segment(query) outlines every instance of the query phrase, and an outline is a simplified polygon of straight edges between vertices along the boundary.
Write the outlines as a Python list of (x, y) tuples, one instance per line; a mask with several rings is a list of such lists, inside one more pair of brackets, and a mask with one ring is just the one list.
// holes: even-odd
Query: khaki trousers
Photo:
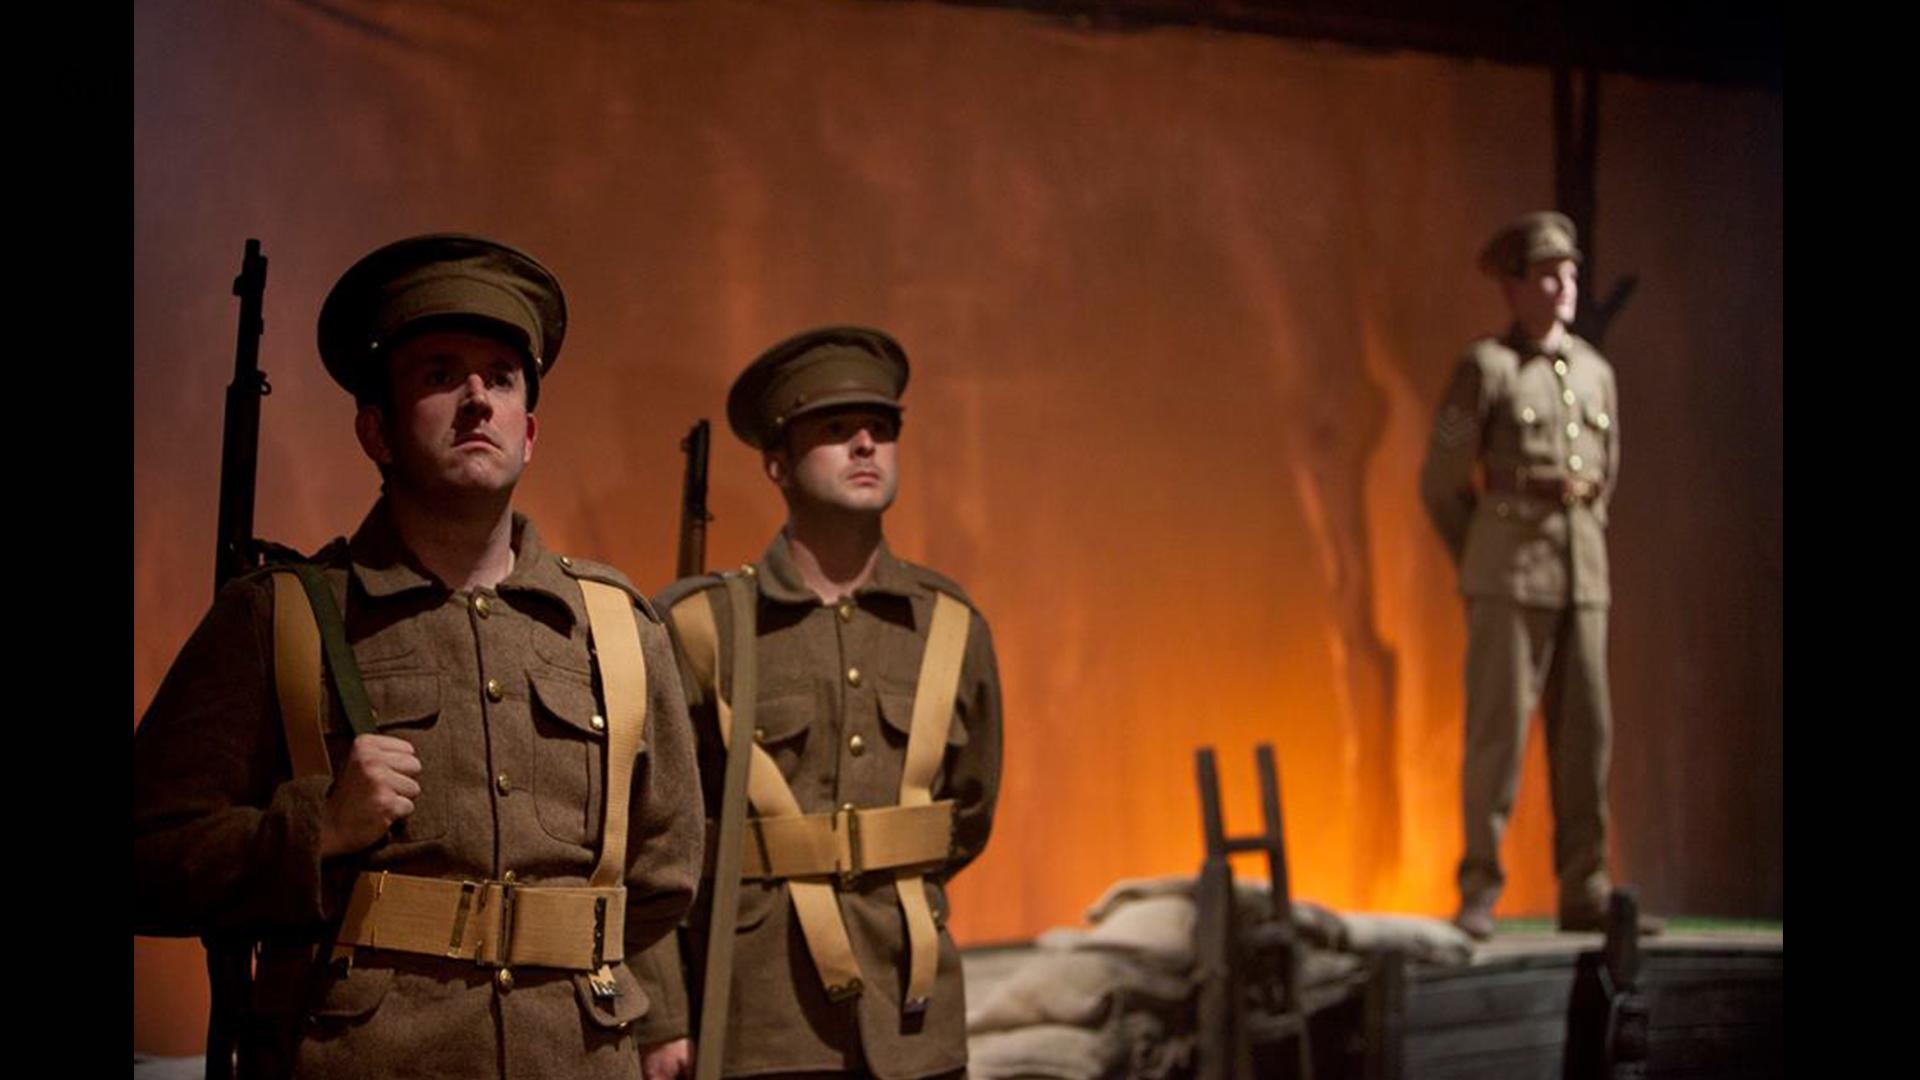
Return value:
[(1540, 706), (1547, 741), (1554, 826), (1554, 862), (1561, 915), (1605, 912), (1610, 883), (1606, 874), (1607, 788), (1612, 727), (1606, 656), (1607, 609), (1603, 607), (1569, 607), (1557, 610), (1525, 606), (1507, 599), (1478, 597), (1468, 600), (1469, 641), (1466, 670), (1467, 726), (1463, 778), (1465, 852), (1457, 874), (1463, 904), (1494, 902), (1505, 882), (1499, 848), (1517, 791), (1527, 727), (1536, 703)]

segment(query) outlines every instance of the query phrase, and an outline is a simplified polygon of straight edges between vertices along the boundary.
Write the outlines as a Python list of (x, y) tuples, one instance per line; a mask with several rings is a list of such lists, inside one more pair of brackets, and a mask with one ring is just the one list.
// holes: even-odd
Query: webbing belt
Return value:
[[(936, 868), (951, 856), (952, 803), (931, 800), (931, 787), (945, 750), (971, 616), (964, 603), (938, 592), (918, 680), (898, 807), (864, 809), (852, 814), (805, 814), (770, 754), (759, 745), (752, 745), (747, 797), (757, 817), (744, 845), (741, 873), (762, 878), (785, 878), (810, 953), (827, 996), (838, 1002), (861, 992), (860, 972), (834, 891), (836, 883), (848, 888), (863, 870), (896, 869), (896, 885), (908, 931), (910, 960), (905, 1012), (918, 1013), (926, 1009), (937, 973), (939, 940), (921, 870)], [(715, 701), (723, 741), (732, 748), (732, 710), (726, 694), (719, 691), (720, 645), (709, 590), (701, 590), (676, 604), (673, 613), (693, 675)], [(735, 640), (752, 647), (755, 631), (735, 617)], [(867, 825), (876, 826), (870, 842)]]
[(912, 867), (932, 870), (951, 858), (953, 802), (944, 800), (923, 805), (860, 809), (787, 817), (755, 818), (747, 822), (741, 867), (742, 876), (752, 879), (777, 879), (797, 877), (835, 877), (848, 889), (861, 874)]
[(625, 888), (544, 887), (499, 881), (466, 881), (369, 871), (357, 879), (338, 937), (339, 944), (402, 951), (471, 961), (482, 966), (540, 966), (610, 975), (609, 961), (624, 957)]
[[(606, 798), (601, 850), (588, 887), (566, 887), (424, 878), (382, 872), (358, 877), (336, 941), (335, 955), (362, 946), (461, 958), (489, 964), (522, 964), (592, 971), (593, 992), (606, 998), (618, 994), (609, 961), (623, 958), (628, 813), (634, 765), (642, 748), (646, 711), (646, 666), (630, 598), (618, 587), (580, 578), (607, 713)], [(276, 690), (294, 776), (332, 775), (321, 719), (324, 651), (338, 700), (357, 734), (374, 732), (373, 714), (333, 594), (317, 568), (297, 563), (274, 569), (274, 642)]]

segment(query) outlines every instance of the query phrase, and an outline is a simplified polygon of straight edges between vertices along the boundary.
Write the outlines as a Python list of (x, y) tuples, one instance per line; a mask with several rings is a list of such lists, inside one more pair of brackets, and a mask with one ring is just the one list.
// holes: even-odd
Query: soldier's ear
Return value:
[(384, 432), (384, 417), (380, 409), (373, 405), (362, 405), (356, 414), (355, 427), (356, 435), (364, 453), (378, 466), (386, 467), (393, 465), (393, 454)]
[(791, 474), (790, 462), (787, 460), (784, 446), (778, 449), (764, 450), (762, 454), (763, 469), (769, 480), (783, 490), (789, 486)]

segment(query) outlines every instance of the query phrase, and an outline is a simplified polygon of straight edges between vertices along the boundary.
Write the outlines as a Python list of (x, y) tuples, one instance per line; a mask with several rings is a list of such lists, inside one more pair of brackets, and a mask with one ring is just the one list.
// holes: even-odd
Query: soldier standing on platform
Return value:
[(706, 972), (706, 979), (731, 979), (725, 1047), (695, 1048), (723, 1059), (699, 1063), (714, 1075), (869, 1074), (893, 1080), (962, 1074), (967, 1062), (960, 958), (946, 927), (946, 882), (980, 853), (988, 838), (1000, 775), (1002, 701), (988, 625), (956, 584), (889, 551), (881, 520), (895, 497), (906, 355), (890, 335), (858, 327), (811, 330), (770, 348), (740, 375), (728, 397), (733, 432), (761, 453), (764, 472), (786, 501), (787, 523), (757, 562), (735, 573), (682, 580), (658, 598), (681, 651), (710, 817), (719, 818), (737, 668), (737, 641), (750, 642), (757, 674), (740, 898), (734, 927), (715, 928), (696, 910), (690, 962), (698, 980), (710, 932), (733, 934), (730, 970)]
[(1438, 414), (1421, 477), (1422, 499), (1457, 565), (1468, 611), (1467, 712), (1463, 789), (1465, 852), (1458, 869), (1458, 926), (1478, 940), (1492, 935), (1494, 908), (1505, 880), (1498, 847), (1516, 796), (1526, 728), (1536, 703), (1541, 704), (1550, 760), (1559, 927), (1569, 931), (1602, 930), (1611, 886), (1606, 868), (1608, 767), (1612, 726), (1606, 656), (1609, 586), (1605, 531), (1619, 464), (1618, 400), (1613, 368), (1594, 348), (1569, 330), (1576, 308), (1580, 257), (1571, 221), (1559, 213), (1528, 213), (1499, 231), (1481, 252), (1479, 267), (1498, 283), (1513, 321), (1505, 336), (1474, 341), (1458, 366)]
[(433, 234), (393, 243), (363, 258), (336, 284), (319, 317), (319, 349), (329, 373), (355, 396), (357, 440), (383, 476), (383, 493), (352, 538), (229, 583), (177, 658), (135, 734), (133, 792), (135, 932), (249, 935), (258, 945), (240, 1045), (240, 1075), (638, 1077), (641, 1019), (656, 1011), (630, 969), (687, 911), (698, 876), (702, 832), (692, 742), (670, 640), (649, 605), (616, 570), (552, 552), (511, 502), (539, 434), (533, 410), (563, 341), (567, 312), (557, 279), (527, 254), (478, 237)]

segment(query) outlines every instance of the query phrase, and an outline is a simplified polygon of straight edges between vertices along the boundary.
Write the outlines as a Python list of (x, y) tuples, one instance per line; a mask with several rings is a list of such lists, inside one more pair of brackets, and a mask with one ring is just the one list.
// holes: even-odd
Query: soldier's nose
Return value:
[(477, 373), (468, 376), (462, 387), (461, 407), (465, 410), (491, 412), (491, 402), (486, 393), (486, 384), (483, 376)]

